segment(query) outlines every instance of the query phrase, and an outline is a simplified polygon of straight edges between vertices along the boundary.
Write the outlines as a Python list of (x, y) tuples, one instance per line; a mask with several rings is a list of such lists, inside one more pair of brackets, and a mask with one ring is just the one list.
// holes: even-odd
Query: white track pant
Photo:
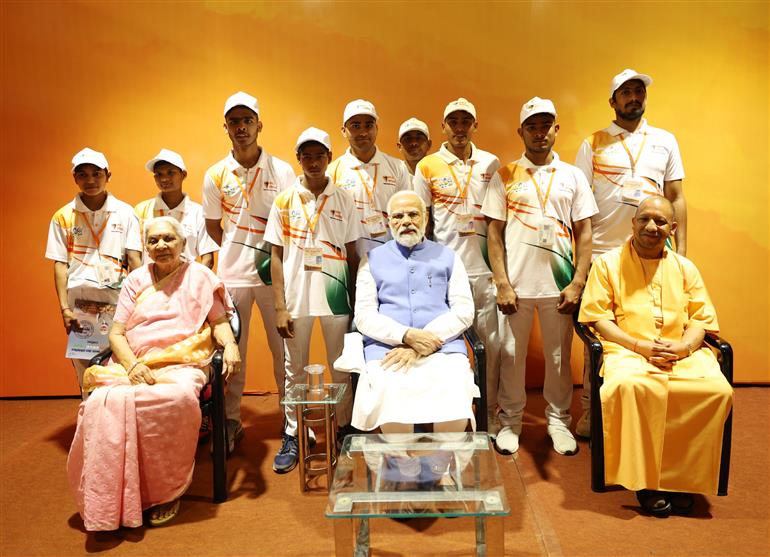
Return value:
[(239, 347), (242, 363), (240, 373), (235, 374), (228, 385), (228, 390), (225, 396), (226, 415), (227, 419), (241, 421), (240, 407), (246, 379), (248, 343), (252, 310), (255, 304), (259, 309), (265, 329), (268, 344), (272, 357), (273, 372), (280, 399), (284, 396), (284, 343), (277, 330), (275, 316), (273, 291), (272, 286), (264, 286), (246, 287), (227, 287), (240, 316), (241, 331), (239, 343)]
[(572, 395), (572, 381), (570, 363), (572, 332), (572, 315), (559, 313), (556, 309), (558, 297), (535, 299), (518, 299), (518, 312), (505, 317), (515, 346), (513, 366), (505, 368), (501, 374), (498, 401), (503, 410), (500, 416), (501, 424), (511, 426), (516, 433), (520, 433), (523, 413), (526, 403), (525, 378), (527, 350), (535, 311), (537, 309), (541, 327), (545, 372), (543, 394), (548, 404), (545, 411), (548, 425), (563, 424), (568, 427), (572, 421), (569, 412)]

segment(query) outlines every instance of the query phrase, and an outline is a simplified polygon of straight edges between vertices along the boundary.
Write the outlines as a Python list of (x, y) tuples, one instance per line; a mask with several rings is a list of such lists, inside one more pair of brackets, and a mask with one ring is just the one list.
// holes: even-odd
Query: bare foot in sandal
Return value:
[(161, 526), (166, 524), (176, 517), (180, 508), (180, 499), (176, 499), (176, 500), (153, 507), (150, 511), (149, 523), (153, 526)]

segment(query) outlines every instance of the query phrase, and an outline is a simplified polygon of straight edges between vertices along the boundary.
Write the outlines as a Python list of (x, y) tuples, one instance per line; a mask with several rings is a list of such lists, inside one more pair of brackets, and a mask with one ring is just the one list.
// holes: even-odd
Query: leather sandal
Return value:
[(667, 499), (664, 493), (656, 490), (645, 490), (636, 491), (636, 498), (645, 512), (657, 517), (666, 517), (672, 512), (672, 505)]
[(177, 516), (180, 508), (180, 498), (168, 503), (157, 505), (151, 509), (149, 521), (150, 525), (156, 527), (165, 525)]

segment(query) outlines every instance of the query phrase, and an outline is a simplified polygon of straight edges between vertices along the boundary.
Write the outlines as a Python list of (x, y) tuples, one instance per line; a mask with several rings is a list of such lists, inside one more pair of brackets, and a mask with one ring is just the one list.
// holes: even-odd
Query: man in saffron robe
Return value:
[(666, 239), (675, 232), (677, 226), (672, 203), (662, 196), (652, 196), (641, 202), (633, 219), (633, 235), (630, 240), (595, 260), (584, 293), (579, 320), (592, 326), (600, 335), (604, 350), (603, 383), (601, 395), (605, 450), (605, 482), (635, 490), (642, 507), (652, 514), (687, 513), (693, 506), (692, 493), (717, 493), (723, 427), (732, 405), (732, 389), (721, 373), (716, 358), (702, 342), (706, 333), (719, 331), (716, 314), (697, 268), (691, 261), (665, 247)]

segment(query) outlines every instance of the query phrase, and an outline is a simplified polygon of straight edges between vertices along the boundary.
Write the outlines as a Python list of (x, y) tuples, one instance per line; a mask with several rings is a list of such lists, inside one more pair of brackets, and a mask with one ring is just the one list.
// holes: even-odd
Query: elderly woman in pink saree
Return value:
[(232, 305), (223, 284), (216, 275), (203, 265), (181, 259), (185, 238), (178, 222), (168, 216), (149, 221), (145, 228), (145, 246), (153, 262), (132, 272), (124, 281), (109, 337), (113, 354), (112, 365), (88, 367), (84, 379), (85, 388), (93, 391), (80, 407), (77, 428), (68, 459), (68, 472), (71, 488), (87, 530), (114, 530), (122, 526), (141, 527), (143, 511), (149, 509), (149, 524), (160, 525), (172, 519), (179, 511), (179, 499), (191, 482), (201, 416), (198, 399), (200, 390), (206, 383), (209, 365), (217, 345), (224, 347), (224, 376), (226, 381), (240, 366), (239, 352), (227, 317)]

